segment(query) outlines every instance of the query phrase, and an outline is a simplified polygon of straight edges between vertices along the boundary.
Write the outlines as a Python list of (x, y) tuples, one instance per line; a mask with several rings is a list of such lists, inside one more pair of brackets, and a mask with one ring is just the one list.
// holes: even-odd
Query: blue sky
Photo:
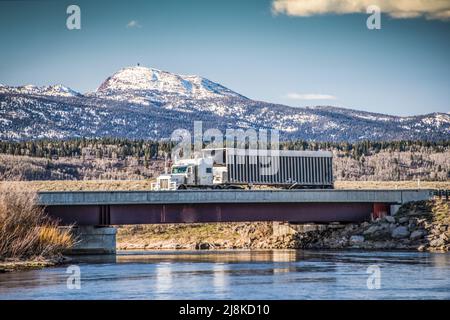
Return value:
[[(197, 74), (222, 84), (250, 98), (295, 106), (332, 105), (369, 111), (399, 115), (409, 115), (450, 111), (450, 24), (448, 20), (419, 15), (413, 18), (396, 18), (396, 14), (382, 13), (382, 30), (368, 30), (366, 24), (367, 14), (350, 11), (347, 15), (334, 12), (304, 16), (301, 12), (273, 11), (273, 0), (220, 1), (202, 0), (163, 1), (0, 1), (0, 83), (7, 85), (37, 84), (44, 85), (61, 83), (81, 92), (93, 91), (109, 76), (123, 67), (139, 64), (182, 74)], [(66, 25), (66, 7), (71, 4), (78, 4), (81, 9), (81, 30), (67, 30)]]

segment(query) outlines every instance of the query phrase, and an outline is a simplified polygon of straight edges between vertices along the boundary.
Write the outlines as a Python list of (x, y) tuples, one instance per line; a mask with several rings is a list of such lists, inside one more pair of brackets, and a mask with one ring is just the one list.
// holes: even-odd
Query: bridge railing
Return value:
[(432, 195), (437, 198), (440, 199), (444, 199), (445, 201), (449, 201), (450, 197), (450, 190), (448, 189), (436, 189), (432, 191)]
[(167, 186), (166, 187), (162, 187), (160, 183), (156, 182), (152, 182), (151, 185), (151, 190), (153, 191), (170, 190), (177, 190), (177, 187), (176, 182), (169, 182)]

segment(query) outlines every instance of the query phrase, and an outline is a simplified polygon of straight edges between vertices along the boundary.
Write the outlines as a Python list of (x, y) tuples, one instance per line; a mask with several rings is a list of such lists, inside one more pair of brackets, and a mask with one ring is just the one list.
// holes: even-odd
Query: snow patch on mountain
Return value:
[(450, 116), (449, 114), (441, 113), (437, 113), (424, 117), (421, 121), (421, 122), (427, 125), (430, 125), (438, 127), (438, 128), (442, 126), (450, 124)]
[(39, 87), (34, 85), (28, 84), (30, 85), (18, 86), (17, 87), (0, 85), (0, 93), (5, 93), (27, 95), (38, 95), (60, 97), (74, 97), (81, 96), (81, 94), (65, 86), (59, 84), (55, 85), (45, 86)]

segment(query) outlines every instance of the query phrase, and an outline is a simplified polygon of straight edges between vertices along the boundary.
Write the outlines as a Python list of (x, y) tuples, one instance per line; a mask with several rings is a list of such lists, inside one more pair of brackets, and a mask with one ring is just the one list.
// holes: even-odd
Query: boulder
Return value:
[(427, 247), (425, 245), (421, 245), (416, 249), (419, 251), (426, 251)]
[(209, 243), (197, 243), (195, 247), (195, 249), (200, 250), (206, 250), (211, 248), (209, 247), (211, 247)]
[(433, 247), (440, 247), (444, 245), (445, 243), (446, 242), (442, 239), (435, 239), (430, 242), (430, 246)]
[(391, 236), (393, 238), (399, 239), (401, 238), (405, 238), (409, 237), (410, 233), (407, 227), (403, 226), (399, 226), (392, 231)]
[(410, 239), (413, 240), (421, 239), (425, 234), (425, 231), (423, 230), (417, 230), (413, 231), (410, 235)]
[(363, 243), (365, 239), (364, 236), (358, 235), (354, 235), (350, 237), (350, 244), (352, 245), (359, 244)]
[(409, 218), (407, 217), (401, 217), (400, 219), (399, 217), (399, 222), (400, 224), (404, 223), (409, 222)]
[(381, 227), (377, 225), (373, 225), (368, 228), (368, 229), (363, 232), (364, 235), (370, 235), (382, 229), (381, 228)]

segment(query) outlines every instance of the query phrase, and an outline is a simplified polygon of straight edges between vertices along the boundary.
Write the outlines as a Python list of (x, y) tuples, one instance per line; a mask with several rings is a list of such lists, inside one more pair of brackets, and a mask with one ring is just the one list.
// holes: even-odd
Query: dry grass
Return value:
[(106, 191), (123, 190), (150, 190), (152, 180), (74, 180), (53, 180), (51, 181), (0, 181), (0, 186), (20, 188), (24, 190), (43, 191), (97, 191), (102, 190)]
[(417, 181), (335, 181), (335, 189), (450, 189), (450, 180), (448, 181), (419, 181), (419, 185)]
[[(140, 190), (149, 191), (152, 180), (66, 180), (57, 180), (55, 181), (0, 181), (0, 187), (3, 186), (7, 188), (18, 188), (21, 190), (46, 191), (91, 191), (104, 190), (108, 191), (121, 190)], [(417, 181), (335, 181), (335, 189), (417, 189), (418, 185)], [(450, 189), (450, 181), (420, 181), (419, 189)]]
[(8, 188), (2, 187), (0, 190), (0, 260), (11, 259), (33, 259), (38, 257), (49, 258), (60, 255), (62, 251), (72, 246), (74, 241), (70, 233), (70, 228), (62, 230), (58, 228), (57, 223), (49, 219), (45, 214), (44, 209), (36, 204), (36, 192), (24, 191), (16, 187)]
[(434, 201), (434, 206), (432, 207), (433, 217), (434, 215), (434, 220), (439, 223), (445, 223), (450, 224), (450, 206), (448, 202), (446, 201), (441, 200), (438, 200)]
[(235, 222), (229, 223), (224, 222), (220, 223), (204, 223), (182, 224), (146, 225), (123, 226), (118, 228), (117, 239), (117, 246), (119, 250), (134, 249), (193, 249), (199, 244), (204, 243), (217, 248), (239, 248), (248, 247), (251, 239), (264, 239), (268, 237), (272, 234), (272, 223), (268, 222)]

